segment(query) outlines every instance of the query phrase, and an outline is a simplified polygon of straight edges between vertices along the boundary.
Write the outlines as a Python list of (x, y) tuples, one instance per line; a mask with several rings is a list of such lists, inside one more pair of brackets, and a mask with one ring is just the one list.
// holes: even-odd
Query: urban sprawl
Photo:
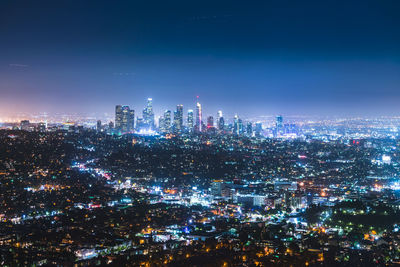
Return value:
[(243, 119), (238, 116), (224, 118), (222, 111), (215, 112), (216, 116), (205, 116), (199, 101), (195, 102), (195, 108), (184, 111), (183, 105), (177, 105), (175, 111), (166, 110), (156, 121), (150, 97), (140, 117), (136, 117), (135, 110), (123, 105), (115, 106), (115, 120), (86, 125), (72, 121), (56, 123), (22, 121), (0, 123), (0, 266), (101, 266), (106, 264), (128, 266), (364, 266), (400, 265), (400, 117), (358, 118), (290, 121), (279, 115), (269, 124)]

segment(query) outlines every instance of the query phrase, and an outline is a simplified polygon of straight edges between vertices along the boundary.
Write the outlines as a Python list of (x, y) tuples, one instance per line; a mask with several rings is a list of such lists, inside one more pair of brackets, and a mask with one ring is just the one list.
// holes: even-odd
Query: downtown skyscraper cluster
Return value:
[[(214, 127), (213, 123), (206, 126), (203, 121), (202, 114), (202, 107), (197, 98), (196, 107), (196, 112), (194, 115), (193, 109), (189, 109), (187, 115), (186, 128), (184, 122), (184, 110), (182, 104), (177, 105), (175, 111), (165, 110), (162, 116), (159, 117), (158, 122), (158, 131), (164, 133), (172, 132), (175, 133), (180, 133), (186, 130), (190, 132), (201, 132), (210, 127)], [(157, 130), (153, 108), (152, 98), (148, 98), (146, 107), (143, 110), (141, 118), (136, 118), (136, 124), (135, 121), (135, 111), (128, 106), (117, 105), (115, 111), (115, 130), (120, 133), (123, 133), (137, 131), (153, 131)], [(222, 111), (218, 111), (221, 117), (220, 119), (223, 123)], [(223, 124), (219, 123), (220, 130)]]
[[(202, 105), (197, 97), (195, 104), (195, 109), (187, 109), (186, 120), (184, 117), (184, 108), (182, 104), (178, 104), (174, 111), (167, 109), (159, 116), (156, 124), (155, 116), (153, 108), (153, 99), (148, 97), (147, 103), (142, 112), (142, 117), (135, 117), (135, 111), (128, 106), (117, 105), (115, 112), (115, 124), (114, 133), (122, 134), (126, 133), (153, 134), (157, 133), (161, 134), (172, 133), (176, 134), (185, 133), (228, 133), (236, 135), (258, 136), (262, 136), (263, 127), (261, 123), (244, 122), (238, 115), (235, 115), (231, 123), (227, 124), (225, 119), (221, 110), (218, 111), (216, 117), (212, 116), (208, 116), (204, 117)], [(274, 130), (274, 136), (281, 136), (288, 131), (284, 131), (285, 127), (282, 116), (277, 116), (276, 121), (276, 126)]]

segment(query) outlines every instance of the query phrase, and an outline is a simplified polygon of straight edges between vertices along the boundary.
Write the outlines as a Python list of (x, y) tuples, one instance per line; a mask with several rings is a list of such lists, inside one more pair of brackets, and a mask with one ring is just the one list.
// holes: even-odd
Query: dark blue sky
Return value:
[(114, 104), (128, 104), (141, 111), (147, 97), (153, 97), (156, 112), (182, 103), (186, 108), (193, 108), (195, 96), (199, 95), (207, 114), (215, 114), (218, 108), (229, 114), (238, 113), (243, 115), (286, 114), (400, 114), (400, 1), (283, 1), (121, 1), (83, 0), (31, 1), (1, 0), (0, 5), (0, 113), (23, 111), (72, 112), (113, 112)]

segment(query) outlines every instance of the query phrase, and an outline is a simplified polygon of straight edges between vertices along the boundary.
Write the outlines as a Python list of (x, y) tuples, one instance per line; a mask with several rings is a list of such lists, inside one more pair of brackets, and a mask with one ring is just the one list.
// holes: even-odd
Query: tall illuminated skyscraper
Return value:
[(96, 129), (99, 133), (102, 129), (102, 125), (101, 120), (98, 120), (96, 125)]
[(152, 98), (148, 98), (147, 101), (147, 105), (143, 110), (143, 122), (146, 126), (148, 128), (153, 129), (155, 124), (154, 123), (154, 115), (152, 103)]
[(129, 113), (129, 131), (134, 131), (135, 127), (135, 112), (132, 108)]
[(207, 119), (207, 128), (211, 128), (214, 127), (214, 120), (213, 116), (209, 116)]
[(159, 131), (164, 132), (166, 132), (165, 127), (165, 120), (163, 116), (160, 116), (158, 119), (158, 123)]
[(251, 122), (247, 122), (247, 125), (246, 130), (247, 136), (250, 136), (250, 138), (253, 134), (253, 124)]
[(221, 109), (219, 112), (218, 110), (217, 117), (217, 122), (218, 130), (223, 131), (224, 129), (224, 124), (225, 124), (223, 116)]
[(174, 130), (177, 132), (181, 132), (183, 128), (183, 105), (179, 104), (181, 105), (177, 105), (176, 110), (174, 113)]
[(187, 119), (187, 126), (189, 131), (192, 132), (193, 130), (194, 125), (193, 114), (193, 110), (191, 109), (188, 110)]
[(115, 128), (120, 132), (129, 132), (134, 130), (134, 110), (129, 108), (129, 106), (124, 106), (118, 105), (116, 106), (115, 123)]
[(196, 131), (201, 132), (202, 130), (202, 109), (201, 105), (197, 100), (196, 107), (196, 120), (195, 127)]
[(235, 115), (234, 120), (233, 134), (239, 135), (240, 128), (239, 123), (239, 119), (238, 115)]
[(170, 132), (171, 128), (171, 112), (170, 110), (166, 110), (164, 113), (164, 127), (166, 132)]
[(257, 124), (256, 122), (255, 129), (255, 136), (257, 137), (261, 137), (262, 135), (262, 124), (263, 123), (259, 122)]
[(116, 130), (120, 130), (122, 126), (122, 106), (120, 105), (116, 105), (115, 112), (115, 128)]
[(279, 114), (276, 118), (276, 135), (282, 135), (283, 133), (283, 117), (280, 115)]

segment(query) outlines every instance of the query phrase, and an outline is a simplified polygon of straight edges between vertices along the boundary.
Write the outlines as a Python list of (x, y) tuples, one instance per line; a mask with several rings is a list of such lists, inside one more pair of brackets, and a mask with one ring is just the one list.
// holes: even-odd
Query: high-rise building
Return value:
[(223, 131), (224, 131), (225, 122), (224, 121), (223, 115), (221, 109), (219, 112), (218, 110), (217, 117), (218, 118), (217, 121), (218, 130)]
[(134, 130), (134, 110), (129, 108), (129, 106), (124, 106), (118, 105), (116, 106), (115, 123), (115, 128), (120, 132), (129, 132)]
[(276, 118), (276, 133), (277, 137), (278, 135), (282, 135), (283, 133), (283, 117), (280, 115), (279, 114)]
[(196, 107), (196, 120), (195, 127), (196, 131), (201, 132), (202, 130), (202, 109), (201, 105), (197, 100)]
[(120, 105), (116, 105), (115, 112), (115, 128), (118, 130), (120, 130), (122, 126), (122, 106)]
[(262, 123), (256, 123), (255, 128), (255, 136), (257, 137), (261, 137), (262, 133)]
[(128, 123), (128, 131), (134, 131), (135, 127), (135, 112), (132, 108), (131, 110), (130, 108), (128, 118), (129, 118)]
[(171, 130), (171, 112), (170, 110), (166, 110), (164, 113), (164, 124), (165, 132), (170, 132)]
[(253, 134), (253, 127), (251, 122), (247, 122), (246, 132), (248, 136), (252, 136)]
[(283, 125), (283, 119), (282, 115), (278, 115), (276, 118), (276, 126), (278, 127), (282, 127)]
[(96, 125), (96, 129), (99, 133), (102, 129), (102, 125), (101, 120), (98, 120)]
[(187, 119), (187, 123), (188, 129), (191, 133), (193, 130), (194, 125), (193, 116), (193, 110), (191, 109), (188, 110)]
[(159, 131), (162, 132), (166, 132), (165, 127), (165, 120), (163, 116), (160, 116), (158, 119), (158, 123)]
[(207, 121), (207, 128), (213, 128), (214, 126), (214, 120), (213, 116), (208, 116)]
[(181, 105), (177, 105), (176, 110), (174, 113), (174, 131), (179, 132), (181, 132), (183, 128), (183, 105), (179, 104)]
[(244, 133), (244, 130), (243, 123), (242, 119), (239, 118), (238, 122), (239, 126), (239, 133), (240, 135)]
[(143, 110), (143, 119), (144, 127), (148, 128), (149, 129), (154, 129), (154, 115), (152, 103), (152, 98), (148, 98), (147, 101), (147, 105)]
[(239, 135), (240, 129), (239, 120), (240, 120), (238, 116), (239, 115), (235, 115), (234, 120), (233, 130), (233, 134)]

